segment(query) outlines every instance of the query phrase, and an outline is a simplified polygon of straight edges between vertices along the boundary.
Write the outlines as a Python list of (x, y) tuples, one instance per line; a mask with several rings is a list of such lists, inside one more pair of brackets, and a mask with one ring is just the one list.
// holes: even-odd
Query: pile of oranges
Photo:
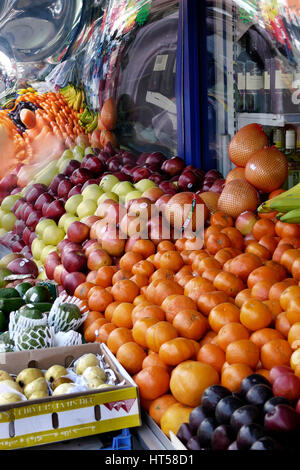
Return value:
[(90, 311), (83, 325), (84, 338), (88, 342), (104, 342), (138, 384), (142, 404), (158, 424), (170, 405), (175, 412), (165, 415), (163, 430), (172, 428), (171, 420), (178, 421), (201, 403), (202, 393), (208, 386), (219, 383), (233, 392), (238, 391), (243, 378), (255, 372), (268, 378), (270, 369), (276, 365), (292, 367), (296, 376), (300, 376), (300, 226), (281, 222), (273, 218), (259, 218), (253, 226), (251, 236), (243, 237), (236, 227), (233, 218), (219, 211), (211, 215), (210, 226), (205, 230), (203, 250), (193, 250), (193, 240), (181, 239), (174, 243), (168, 240), (155, 244), (150, 240), (136, 240), (120, 259), (118, 266), (107, 265), (107, 260), (96, 270), (89, 273), (87, 280), (76, 289), (75, 295), (86, 303)]

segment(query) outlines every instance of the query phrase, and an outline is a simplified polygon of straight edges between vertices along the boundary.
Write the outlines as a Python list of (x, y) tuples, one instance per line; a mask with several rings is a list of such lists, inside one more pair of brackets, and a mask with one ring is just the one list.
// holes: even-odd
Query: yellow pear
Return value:
[(67, 370), (62, 366), (58, 365), (53, 365), (53, 366), (49, 368), (45, 374), (45, 378), (48, 382), (52, 382), (59, 378), (68, 374)]
[(53, 393), (53, 396), (68, 394), (74, 392), (74, 389), (76, 389), (76, 385), (73, 383), (63, 383), (56, 387)]
[(13, 393), (6, 393), (6, 392), (0, 394), (0, 405), (4, 405), (6, 404), (18, 402), (22, 401), (22, 400), (21, 396)]
[(8, 387), (17, 391), (21, 393), (22, 393), (22, 390), (20, 386), (15, 382), (11, 380), (4, 380), (0, 382), (0, 389), (1, 391), (3, 384), (6, 387)]
[(42, 371), (36, 368), (26, 368), (19, 373), (16, 379), (16, 381), (22, 388), (26, 386), (31, 382), (40, 377), (44, 377), (44, 375)]
[(82, 375), (85, 380), (88, 381), (93, 378), (98, 378), (100, 381), (101, 379), (104, 384), (106, 381), (106, 375), (103, 369), (102, 369), (98, 366), (88, 366), (84, 371)]
[(46, 381), (44, 377), (39, 377), (31, 382), (24, 388), (24, 392), (25, 396), (29, 399), (33, 393), (39, 392), (41, 391), (45, 393), (48, 392), (48, 386)]
[(10, 376), (6, 371), (0, 370), (0, 382), (4, 380), (9, 380), (14, 381), (13, 377)]
[(99, 364), (99, 362), (95, 354), (90, 353), (84, 355), (80, 358), (79, 359), (76, 368), (76, 374), (79, 375), (83, 374), (84, 371), (90, 366), (98, 366)]

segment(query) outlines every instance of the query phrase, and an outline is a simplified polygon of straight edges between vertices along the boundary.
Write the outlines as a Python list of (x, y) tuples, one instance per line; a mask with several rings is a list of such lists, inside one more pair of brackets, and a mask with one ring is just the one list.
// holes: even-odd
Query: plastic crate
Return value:
[(132, 436), (127, 428), (122, 430), (121, 434), (118, 435), (112, 438), (112, 446), (104, 447), (100, 450), (132, 450)]

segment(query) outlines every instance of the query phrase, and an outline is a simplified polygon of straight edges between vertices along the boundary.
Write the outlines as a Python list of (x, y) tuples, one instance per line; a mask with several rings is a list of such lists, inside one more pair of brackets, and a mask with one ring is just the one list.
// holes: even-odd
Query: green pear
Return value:
[(8, 404), (22, 401), (22, 400), (21, 396), (13, 393), (9, 393), (5, 392), (0, 394), (0, 406)]
[(90, 366), (98, 366), (99, 364), (99, 362), (95, 354), (89, 353), (80, 357), (76, 366), (76, 374), (79, 375), (83, 374), (84, 371)]
[(76, 385), (73, 383), (63, 383), (56, 387), (53, 393), (53, 396), (62, 395), (74, 392), (76, 388)]
[(36, 368), (26, 368), (17, 375), (16, 381), (19, 385), (22, 389), (23, 388), (30, 383), (36, 379), (41, 377), (45, 377), (42, 371)]
[(53, 382), (57, 379), (63, 376), (68, 374), (67, 370), (62, 366), (60, 365), (53, 365), (53, 366), (49, 368), (45, 374), (45, 379), (49, 382)]
[(103, 382), (106, 382), (106, 375), (103, 369), (102, 369), (98, 366), (88, 366), (84, 371), (82, 375), (84, 379), (88, 382), (90, 380), (94, 378), (97, 378)]
[(48, 392), (48, 386), (46, 381), (44, 377), (39, 377), (31, 382), (27, 385), (25, 386), (24, 391), (25, 396), (29, 399), (33, 393), (40, 392), (44, 392), (44, 393)]

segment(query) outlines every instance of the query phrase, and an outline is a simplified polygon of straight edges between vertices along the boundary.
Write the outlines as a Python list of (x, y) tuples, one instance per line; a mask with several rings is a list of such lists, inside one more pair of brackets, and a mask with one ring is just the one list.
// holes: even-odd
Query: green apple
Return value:
[(98, 200), (100, 196), (104, 193), (103, 189), (102, 189), (96, 184), (90, 184), (92, 185), (88, 185), (82, 192), (82, 196), (84, 200), (89, 199), (96, 201)]
[(79, 221), (80, 220), (79, 217), (77, 217), (71, 214), (68, 214), (68, 217), (65, 218), (64, 225), (63, 230), (64, 228), (65, 233), (67, 233), (69, 225), (73, 222), (75, 221)]
[(7, 234), (7, 230), (3, 229), (5, 228), (0, 228), (0, 237), (2, 237)]
[(123, 181), (118, 183), (112, 188), (112, 192), (116, 193), (120, 198), (125, 198), (126, 194), (127, 194), (133, 191), (134, 189), (133, 185), (128, 181)]
[(87, 155), (91, 154), (95, 154), (95, 153), (93, 149), (94, 148), (89, 147), (86, 147), (84, 151), (84, 154)]
[(105, 192), (110, 192), (112, 189), (119, 181), (117, 177), (113, 175), (105, 175), (101, 180), (99, 185), (101, 189)]
[(32, 179), (36, 183), (45, 184), (43, 185), (49, 186), (53, 180), (56, 175), (58, 174), (57, 162), (56, 160), (51, 162), (50, 162), (47, 166)]
[(62, 241), (65, 236), (65, 231), (61, 228), (55, 225), (56, 226), (49, 226), (43, 231), (42, 238), (46, 246), (47, 245), (52, 245), (56, 246), (57, 245)]
[(12, 209), (17, 200), (20, 199), (21, 196), (18, 194), (14, 195), (11, 195), (4, 198), (0, 206), (2, 210), (6, 212), (10, 212)]
[(8, 213), (0, 208), (0, 222), (2, 218), (5, 214), (6, 214)]
[(66, 211), (66, 213), (62, 215), (58, 222), (58, 227), (59, 227), (63, 229), (64, 229), (64, 224), (70, 214), (69, 215)]
[(65, 204), (65, 209), (68, 214), (76, 215), (77, 208), (79, 205), (83, 200), (83, 196), (80, 194), (75, 194), (69, 198)]
[(84, 152), (85, 146), (83, 149), (82, 145), (76, 145), (73, 150), (73, 159), (78, 160), (76, 161), (82, 162), (82, 161), (84, 157)]
[(79, 205), (77, 208), (77, 214), (80, 219), (92, 215), (94, 215), (98, 207), (98, 206), (97, 202), (91, 199), (84, 199)]
[(68, 158), (63, 160), (57, 164), (59, 173), (64, 173), (65, 170), (71, 160), (71, 159)]
[(99, 199), (97, 200), (97, 204), (98, 206), (103, 202), (108, 199), (111, 199), (117, 202), (119, 202), (119, 196), (112, 192), (105, 192), (105, 193), (101, 195)]
[(3, 217), (2, 215), (1, 222), (2, 228), (3, 228), (8, 231), (11, 231), (14, 227), (15, 223), (17, 219), (15, 215), (12, 213), (6, 213)]
[(153, 187), (157, 187), (157, 185), (152, 181), (148, 179), (143, 179), (138, 182), (134, 184), (134, 187), (139, 191), (143, 193), (144, 192), (148, 189), (152, 188)]
[(132, 191), (125, 196), (125, 203), (126, 203), (133, 199), (137, 199), (142, 197), (142, 192), (135, 190), (136, 191)]
[(32, 243), (31, 246), (31, 251), (34, 259), (36, 260), (40, 260), (42, 252), (46, 245), (45, 244), (41, 239), (35, 238)]
[(61, 156), (58, 161), (59, 163), (65, 159), (72, 159), (74, 158), (73, 153), (70, 149), (66, 149), (68, 150), (65, 150)]
[(45, 260), (49, 253), (54, 252), (52, 251), (57, 251), (57, 247), (53, 245), (46, 245), (43, 249), (40, 258), (40, 259), (43, 264)]
[(49, 226), (55, 226), (56, 228), (56, 224), (54, 220), (50, 219), (42, 219), (37, 225), (35, 229), (35, 231), (38, 237), (42, 238), (42, 235), (45, 229)]

